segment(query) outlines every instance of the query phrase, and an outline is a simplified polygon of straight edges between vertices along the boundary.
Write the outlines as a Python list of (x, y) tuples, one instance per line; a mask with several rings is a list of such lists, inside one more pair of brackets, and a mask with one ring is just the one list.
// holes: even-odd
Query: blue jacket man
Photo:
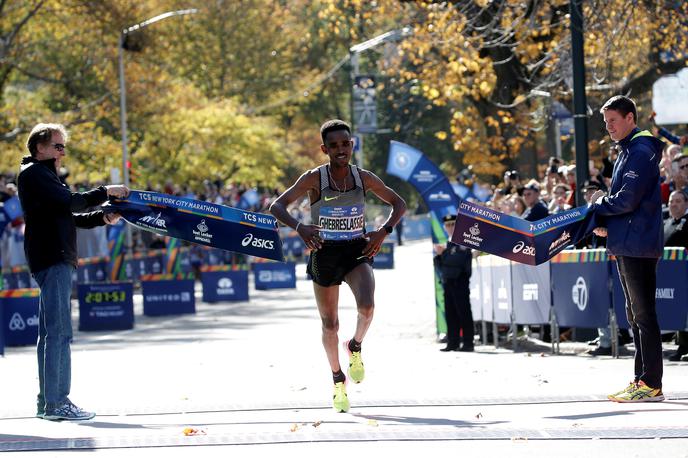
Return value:
[(608, 233), (607, 248), (610, 253), (616, 256), (625, 256), (659, 258), (663, 252), (663, 224), (661, 216), (661, 200), (659, 170), (658, 166), (664, 143), (647, 131), (642, 131), (636, 127), (618, 143), (622, 150), (614, 165), (611, 188), (608, 196), (603, 198), (594, 206), (598, 221), (606, 223)]
[(646, 131), (641, 131), (636, 127), (637, 113), (635, 102), (624, 96), (615, 96), (608, 100), (600, 110), (604, 117), (606, 130), (622, 150), (614, 165), (609, 196), (598, 190), (591, 198), (599, 227), (593, 231), (599, 236), (607, 236), (607, 248), (611, 254), (615, 255), (619, 276), (625, 297), (627, 318), (630, 323), (636, 350), (635, 357), (634, 378), (631, 383), (619, 392), (609, 395), (609, 399), (616, 402), (650, 402), (663, 401), (662, 384), (663, 369), (661, 336), (656, 314), (656, 275), (657, 263), (663, 252), (663, 232), (659, 172), (658, 164), (664, 144)]

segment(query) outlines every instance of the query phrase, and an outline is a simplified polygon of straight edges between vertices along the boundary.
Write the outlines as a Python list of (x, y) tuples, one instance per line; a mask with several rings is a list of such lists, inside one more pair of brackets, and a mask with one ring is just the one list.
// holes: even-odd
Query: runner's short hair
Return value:
[(621, 95), (611, 97), (600, 109), (600, 113), (604, 114), (603, 113), (608, 110), (614, 110), (619, 112), (624, 117), (629, 113), (633, 113), (633, 119), (637, 124), (637, 110), (635, 102), (631, 99), (625, 96)]
[(325, 144), (325, 140), (328, 133), (340, 130), (344, 130), (351, 134), (351, 127), (345, 122), (341, 120), (337, 119), (333, 119), (327, 121), (321, 126), (320, 131), (323, 144)]

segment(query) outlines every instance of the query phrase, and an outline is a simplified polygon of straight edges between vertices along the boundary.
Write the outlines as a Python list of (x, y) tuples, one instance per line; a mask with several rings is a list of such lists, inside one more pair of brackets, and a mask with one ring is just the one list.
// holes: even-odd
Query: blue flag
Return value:
[(110, 212), (119, 213), (129, 223), (141, 229), (203, 245), (279, 261), (284, 261), (276, 219), (272, 216), (187, 198), (146, 191), (132, 191), (127, 199), (111, 199), (110, 204), (103, 208)]

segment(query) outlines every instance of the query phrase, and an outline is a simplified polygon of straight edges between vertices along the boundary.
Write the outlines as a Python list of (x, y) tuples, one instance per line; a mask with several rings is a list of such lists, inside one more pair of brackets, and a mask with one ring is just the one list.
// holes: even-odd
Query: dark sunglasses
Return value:
[(688, 168), (688, 164), (683, 164), (685, 165), (679, 166), (679, 169), (683, 170), (684, 169)]
[(56, 150), (61, 152), (65, 150), (65, 145), (60, 143), (54, 143), (50, 145), (56, 149)]

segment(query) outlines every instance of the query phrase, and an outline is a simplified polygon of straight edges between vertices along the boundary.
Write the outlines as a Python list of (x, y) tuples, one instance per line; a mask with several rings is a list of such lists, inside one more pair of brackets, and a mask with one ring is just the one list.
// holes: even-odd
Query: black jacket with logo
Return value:
[(67, 262), (76, 267), (78, 260), (76, 244), (76, 227), (91, 228), (105, 224), (102, 211), (79, 214), (72, 213), (101, 204), (107, 200), (107, 192), (104, 186), (82, 193), (72, 193), (68, 187), (60, 181), (56, 171), (54, 159), (39, 161), (28, 155), (22, 159), (20, 172), (18, 176), (18, 192), (25, 219), (25, 235), (24, 248), (31, 272), (35, 273), (62, 262)]

